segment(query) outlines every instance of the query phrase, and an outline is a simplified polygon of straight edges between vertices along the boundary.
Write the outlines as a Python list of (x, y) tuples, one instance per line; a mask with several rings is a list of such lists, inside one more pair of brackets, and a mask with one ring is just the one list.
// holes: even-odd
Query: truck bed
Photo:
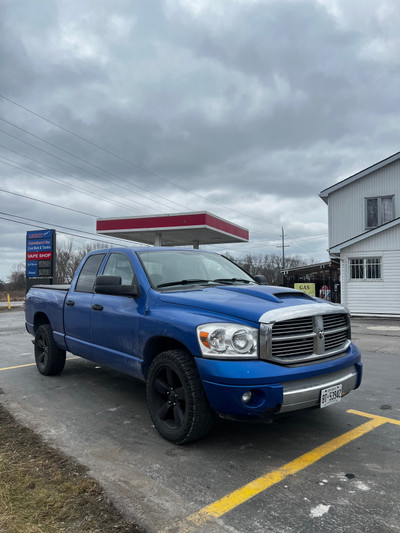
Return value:
[(40, 324), (42, 320), (49, 321), (53, 331), (53, 334), (60, 347), (64, 347), (64, 305), (69, 289), (70, 285), (35, 285), (30, 290), (25, 301), (26, 327), (29, 333), (35, 335), (38, 324)]

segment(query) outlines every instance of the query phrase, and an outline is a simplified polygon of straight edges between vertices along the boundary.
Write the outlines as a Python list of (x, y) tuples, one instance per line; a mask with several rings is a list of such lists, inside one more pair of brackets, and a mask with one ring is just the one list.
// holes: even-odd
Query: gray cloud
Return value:
[[(398, 28), (400, 11), (395, 0), (359, 3), (351, 0), (249, 0), (149, 1), (107, 0), (90, 1), (60, 0), (32, 3), (21, 0), (5, 0), (0, 17), (0, 93), (69, 130), (107, 149), (108, 153), (0, 98), (0, 117), (34, 134), (36, 138), (0, 120), (0, 144), (21, 154), (0, 147), (1, 187), (104, 217), (205, 209), (251, 229), (252, 242), (234, 249), (280, 253), (275, 247), (279, 242), (280, 226), (285, 225), (293, 253), (326, 260), (327, 212), (317, 193), (337, 181), (397, 151), (399, 133), (398, 98), (400, 81)], [(1, 210), (34, 219), (94, 232), (93, 218), (11, 196), (0, 192)], [(5, 260), (0, 270), (3, 279), (23, 254), (25, 230), (31, 228), (0, 219)], [(64, 152), (40, 140), (62, 147)], [(16, 162), (4, 164), (4, 156)], [(19, 163), (29, 168), (14, 168)]]

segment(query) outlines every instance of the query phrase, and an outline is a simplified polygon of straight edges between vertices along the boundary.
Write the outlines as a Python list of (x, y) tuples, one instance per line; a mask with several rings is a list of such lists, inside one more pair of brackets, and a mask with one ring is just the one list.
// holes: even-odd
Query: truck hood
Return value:
[(299, 291), (282, 287), (270, 286), (242, 286), (226, 285), (220, 286), (208, 287), (191, 290), (168, 292), (159, 294), (160, 300), (165, 303), (191, 307), (243, 319), (247, 321), (258, 322), (260, 318), (265, 312), (290, 306), (310, 304), (316, 304), (319, 300)]

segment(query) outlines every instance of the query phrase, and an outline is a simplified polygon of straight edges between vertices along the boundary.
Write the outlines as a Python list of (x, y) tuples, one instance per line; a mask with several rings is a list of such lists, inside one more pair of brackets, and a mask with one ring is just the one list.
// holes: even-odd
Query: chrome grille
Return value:
[(303, 316), (286, 320), (277, 320), (270, 324), (263, 323), (261, 329), (266, 345), (261, 352), (261, 357), (273, 362), (284, 364), (304, 363), (333, 356), (345, 351), (350, 346), (350, 324), (348, 312), (331, 313), (319, 315), (315, 313), (311, 316)]
[(310, 355), (313, 353), (314, 343), (314, 339), (312, 338), (287, 340), (277, 339), (272, 338), (272, 353), (273, 357), (284, 357), (292, 355), (302, 355), (306, 354)]
[(340, 332), (342, 333), (338, 333), (329, 335), (326, 334), (325, 339), (325, 350), (326, 352), (330, 351), (334, 349), (341, 348), (343, 344), (345, 344), (348, 338), (347, 332)]
[(334, 314), (332, 315), (327, 315), (323, 316), (323, 319), (324, 331), (343, 327), (347, 327), (348, 323), (348, 315), (342, 314)]
[(325, 339), (325, 352), (329, 352), (333, 350), (340, 349), (350, 337), (350, 325), (348, 315), (344, 314), (334, 314), (332, 315), (327, 315), (323, 316), (323, 323)]
[(293, 319), (275, 323), (274, 326), (274, 336), (277, 337), (282, 335), (283, 336), (298, 334), (313, 334), (313, 317), (305, 317), (303, 318)]

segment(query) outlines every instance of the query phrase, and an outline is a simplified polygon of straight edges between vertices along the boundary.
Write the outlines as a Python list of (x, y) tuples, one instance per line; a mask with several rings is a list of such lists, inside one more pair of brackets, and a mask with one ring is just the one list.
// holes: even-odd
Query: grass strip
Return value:
[(86, 468), (51, 447), (32, 431), (22, 426), (0, 404), (0, 533), (117, 533), (144, 533), (141, 529), (127, 521), (109, 500), (99, 484), (89, 476)]

